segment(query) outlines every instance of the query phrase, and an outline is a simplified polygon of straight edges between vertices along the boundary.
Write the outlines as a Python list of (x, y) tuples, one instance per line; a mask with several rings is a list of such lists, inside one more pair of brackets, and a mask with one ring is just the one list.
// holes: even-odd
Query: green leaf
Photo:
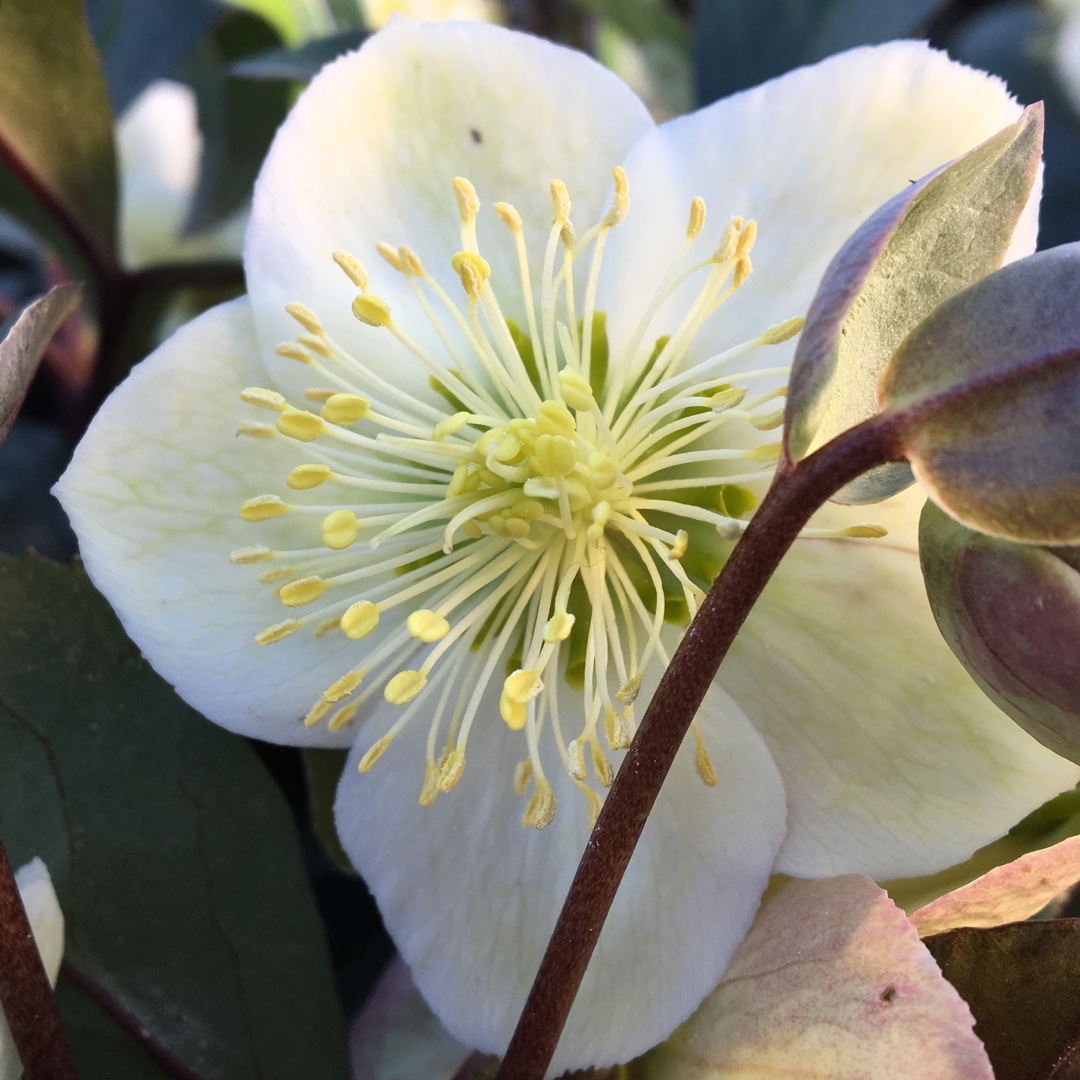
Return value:
[(934, 10), (942, 6), (942, 0), (892, 0), (887, 4), (871, 0), (700, 0), (697, 9), (696, 53), (699, 100), (704, 104), (757, 84), (803, 64), (813, 63), (837, 52), (859, 45), (881, 43), (897, 38), (918, 37), (920, 27)]
[(21, 313), (0, 344), (0, 443), (4, 440), (14, 421), (46, 347), (59, 326), (77, 304), (82, 290), (78, 284), (66, 284), (52, 288), (49, 293), (28, 305)]
[(882, 375), (880, 392), (883, 408), (896, 416), (903, 449), (929, 496), (954, 517), (978, 531), (1035, 544), (1080, 544), (1080, 243), (1044, 251), (1002, 269), (943, 304), (905, 340)]
[(274, 80), (296, 82), (308, 82), (324, 66), (338, 57), (359, 47), (370, 36), (365, 30), (353, 30), (313, 40), (297, 48), (276, 48), (233, 64), (231, 74), (238, 77), (257, 80)]
[(975, 1018), (975, 1031), (986, 1047), (996, 1076), (1004, 1080), (1062, 1080), (1076, 1076), (1080, 1058), (1080, 996), (1076, 992), (1076, 973), (1080, 965), (1080, 919), (1013, 923), (986, 929), (963, 928), (924, 938), (924, 942), (948, 979), (966, 1000)]
[(73, 237), (97, 267), (115, 266), (117, 183), (112, 114), (100, 59), (92, 42), (81, 0), (6, 0), (0, 6), (0, 35), (4, 59), (0, 69), (0, 155), (22, 182)]
[(327, 854), (336, 867), (346, 873), (355, 875), (356, 871), (340, 842), (337, 831), (333, 811), (336, 790), (348, 757), (348, 751), (331, 749), (305, 748), (302, 753), (312, 828)]
[(203, 1080), (345, 1078), (344, 1032), (322, 930), (307, 883), (291, 815), (279, 791), (245, 741), (214, 727), (189, 708), (149, 669), (83, 573), (37, 560), (2, 557), (0, 561), (0, 747), (0, 831), (15, 861), (39, 854), (49, 866), (67, 922), (66, 964), (129, 1031), (145, 1031), (147, 1039)]
[(608, 19), (632, 38), (641, 43), (658, 40), (664, 41), (683, 51), (687, 51), (691, 43), (690, 27), (665, 3), (654, 0), (577, 0), (579, 6), (595, 15)]
[(1080, 763), (1080, 667), (1076, 662), (1075, 631), (1080, 622), (1080, 548), (1052, 549), (1012, 543), (977, 533), (955, 522), (928, 500), (920, 517), (919, 544), (920, 558), (931, 608), (945, 641), (990, 699), (1042, 744), (1070, 760)]
[(91, 29), (104, 61), (105, 75), (115, 112), (120, 115), (152, 81), (168, 76), (225, 10), (211, 0), (89, 0), (87, 5)]
[(287, 84), (229, 77), (231, 68), (239, 60), (280, 46), (280, 39), (268, 23), (246, 11), (233, 11), (219, 22), (212, 33), (193, 54), (188, 67), (191, 83), (196, 92), (199, 122), (205, 140), (199, 178), (186, 230), (193, 233), (212, 227), (249, 202), (256, 177), (274, 134), (288, 111), (290, 88)]
[[(786, 451), (795, 461), (879, 411), (876, 389), (879, 375), (908, 332), (948, 298), (1000, 266), (1036, 178), (1042, 142), (1042, 111), (1031, 105), (1017, 121), (959, 159), (909, 187), (880, 208), (860, 226), (832, 260), (812, 301), (793, 361), (784, 430)], [(858, 503), (879, 501), (911, 484), (910, 470), (902, 463), (871, 471), (837, 493), (836, 501)]]

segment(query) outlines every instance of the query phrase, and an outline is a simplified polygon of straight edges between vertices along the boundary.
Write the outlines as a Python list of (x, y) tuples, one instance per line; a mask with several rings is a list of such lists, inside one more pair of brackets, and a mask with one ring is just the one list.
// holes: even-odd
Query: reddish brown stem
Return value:
[(666, 670), (608, 795), (583, 855), (498, 1076), (497, 1080), (543, 1080), (603, 925), (648, 816), (695, 713), (734, 638), (781, 559), (815, 510), (842, 486), (871, 468), (897, 458), (896, 439), (889, 421), (879, 416), (860, 424), (796, 465), (783, 461), (766, 496), (716, 580)]
[(35, 942), (6, 851), (0, 841), (0, 1004), (7, 1019), (28, 1080), (77, 1080), (77, 1069), (64, 1035), (48, 978)]

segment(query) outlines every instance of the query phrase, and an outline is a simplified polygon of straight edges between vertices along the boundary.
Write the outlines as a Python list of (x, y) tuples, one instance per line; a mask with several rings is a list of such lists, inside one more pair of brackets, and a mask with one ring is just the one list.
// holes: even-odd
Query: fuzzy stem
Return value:
[(605, 920), (649, 814), (684, 737), (730, 645), (780, 561), (812, 514), (838, 489), (872, 467), (898, 458), (894, 424), (878, 415), (848, 431), (797, 464), (782, 461), (769, 490), (717, 578), (669, 664), (609, 792), (576, 873), (498, 1076), (496, 1080), (543, 1080)]

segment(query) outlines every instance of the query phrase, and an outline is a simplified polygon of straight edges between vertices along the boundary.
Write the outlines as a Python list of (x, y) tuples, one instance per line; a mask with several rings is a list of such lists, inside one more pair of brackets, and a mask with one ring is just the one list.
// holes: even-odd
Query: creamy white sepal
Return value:
[[(245, 271), (261, 342), (269, 350), (298, 331), (283, 306), (297, 300), (315, 310), (339, 344), (427, 394), (425, 370), (384, 331), (359, 324), (349, 310), (357, 290), (330, 259), (334, 249), (347, 249), (367, 266), (372, 292), (383, 298), (410, 335), (433, 350), (443, 351), (403, 277), (374, 252), (378, 242), (409, 246), (456, 302), (466, 297), (448, 262), (462, 247), (453, 179), (460, 175), (472, 181), (483, 205), (478, 224), (481, 252), (492, 265), (492, 283), (506, 314), (524, 323), (515, 250), (511, 235), (491, 207), (497, 200), (512, 203), (522, 215), (536, 275), (553, 218), (549, 180), (562, 178), (571, 193), (573, 220), (583, 232), (605, 213), (613, 190), (611, 172), (636, 139), (653, 126), (645, 107), (623, 83), (587, 56), (530, 36), (479, 23), (415, 23), (399, 17), (355, 52), (329, 65), (311, 83), (276, 136), (256, 186), (252, 218), (245, 244)], [(293, 379), (296, 373), (285, 364), (280, 379)]]
[[(64, 948), (64, 920), (47, 867), (40, 858), (36, 857), (16, 871), (15, 878), (42, 962), (51, 985), (56, 985)], [(7, 1020), (0, 1011), (0, 1080), (18, 1080), (24, 1073)]]
[(241, 521), (240, 504), (255, 495), (283, 491), (282, 480), (299, 460), (295, 442), (281, 437), (255, 440), (235, 434), (240, 420), (273, 421), (275, 415), (241, 403), (242, 389), (266, 384), (248, 301), (241, 299), (214, 308), (181, 329), (136, 368), (99, 411), (55, 490), (77, 532), (86, 571), (120, 616), (126, 630), (151, 663), (189, 703), (222, 727), (266, 740), (297, 745), (348, 746), (353, 732), (305, 728), (301, 720), (320, 692), (351, 667), (354, 644), (340, 635), (315, 640), (307, 630), (270, 646), (255, 645), (254, 634), (293, 615), (258, 578), (266, 565), (230, 565), (229, 552), (273, 536), (279, 546), (311, 547), (311, 517), (251, 524)]
[[(363, 737), (346, 767), (335, 807), (339, 833), (347, 852), (372, 889), (389, 930), (431, 1007), (460, 1042), (491, 1053), (505, 1050), (589, 834), (586, 802), (560, 765), (549, 736), (540, 740), (543, 765), (558, 797), (558, 812), (545, 830), (522, 829), (520, 818), (526, 803), (513, 792), (511, 773), (524, 748), (497, 718), (498, 684), (489, 689), (469, 741), (464, 773), (458, 785), (427, 810), (416, 805), (423, 779), (426, 726), (417, 716), (369, 773), (360, 776), (355, 766), (369, 742)], [(554, 1077), (569, 1068), (609, 1064), (636, 1056), (668, 1035), (716, 984), (751, 922), (784, 832), (784, 793), (778, 774), (762, 742), (736, 704), (714, 688), (699, 715), (718, 777), (717, 787), (705, 787), (694, 770), (692, 740), (681, 750), (624, 878), (549, 1072)], [(560, 716), (577, 716), (581, 695), (560, 686)], [(374, 716), (364, 730), (374, 740), (396, 713)]]
[[(613, 356), (650, 300), (660, 278), (676, 258), (684, 238), (689, 204), (694, 195), (706, 199), (708, 222), (693, 254), (702, 259), (711, 255), (724, 224), (734, 215), (756, 219), (759, 231), (752, 257), (754, 274), (699, 334), (689, 355), (697, 360), (756, 336), (770, 325), (805, 312), (829, 261), (852, 232), (875, 209), (907, 185), (968, 150), (1016, 119), (1021, 110), (999, 79), (954, 62), (920, 42), (908, 41), (855, 49), (793, 72), (661, 125), (637, 144), (625, 162), (634, 210), (612, 236), (598, 307), (608, 310)], [(1010, 259), (1034, 251), (1039, 190), (1035, 191), (1016, 233)], [(657, 333), (672, 331), (697, 286), (693, 280), (674, 293), (657, 318)], [(795, 342), (757, 353), (756, 364), (771, 366), (787, 361)]]
[(777, 871), (807, 877), (854, 873), (880, 878), (926, 875), (960, 862), (1052, 796), (1080, 781), (1079, 768), (1040, 746), (987, 700), (945, 645), (928, 608), (914, 541), (914, 527), (923, 498), (915, 488), (879, 506), (863, 508), (863, 516), (888, 522), (892, 532), (881, 540), (797, 540), (741, 631), (717, 676), (766, 739), (784, 779), (789, 808), (788, 836), (777, 863)]

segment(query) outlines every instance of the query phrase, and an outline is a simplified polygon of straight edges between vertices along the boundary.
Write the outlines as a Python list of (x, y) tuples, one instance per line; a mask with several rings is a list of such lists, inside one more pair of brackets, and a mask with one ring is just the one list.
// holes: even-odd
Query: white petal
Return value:
[(301, 529), (319, 529), (315, 517), (250, 524), (240, 520), (239, 505), (254, 495), (287, 491), (282, 480), (299, 460), (296, 442), (282, 438), (262, 440), (236, 436), (238, 420), (274, 418), (239, 401), (242, 388), (265, 383), (248, 302), (242, 299), (213, 309), (183, 328), (134, 370), (98, 413), (55, 491), (72, 521), (89, 575), (114, 607), (136, 645), (190, 704), (224, 727), (272, 741), (316, 745), (348, 745), (352, 736), (305, 729), (300, 721), (319, 694), (352, 666), (356, 646), (336, 634), (316, 641), (305, 630), (270, 646), (256, 646), (253, 635), (291, 614), (257, 578), (267, 564), (232, 566), (227, 558), (233, 549), (264, 543), (293, 548), (317, 546)]
[[(908, 184), (988, 138), (1020, 114), (1001, 80), (953, 62), (918, 41), (855, 49), (793, 72), (661, 126), (640, 142), (626, 161), (632, 200), (631, 214), (614, 234), (601, 290), (614, 350), (630, 331), (683, 244), (690, 201), (695, 195), (705, 198), (709, 218), (693, 253), (700, 259), (710, 255), (725, 224), (734, 214), (757, 220), (759, 231), (752, 257), (754, 274), (702, 331), (692, 354), (701, 357), (755, 337), (770, 325), (804, 313), (828, 262), (862, 219)], [(661, 310), (649, 337), (672, 332), (703, 279), (696, 276)], [(1037, 197), (1017, 231), (1015, 256), (1034, 250)], [(793, 346), (763, 350), (760, 363), (777, 365)]]
[(973, 1031), (972, 1011), (945, 978), (911, 925), (883, 891), (865, 878), (847, 876), (812, 882), (787, 882), (767, 899), (722, 983), (690, 1021), (642, 1063), (647, 1080), (777, 1080), (782, 1077), (840, 1080), (887, 1076), (896, 1080), (993, 1080), (993, 1071), (984, 1047)]
[[(560, 766), (547, 731), (541, 739), (545, 769), (560, 802), (552, 824), (539, 833), (520, 824), (525, 802), (514, 794), (510, 775), (525, 751), (522, 735), (511, 733), (497, 716), (497, 686), (489, 692), (468, 744), (467, 763), (460, 784), (425, 810), (416, 804), (423, 777), (426, 728), (418, 716), (367, 775), (356, 773), (360, 745), (346, 767), (336, 806), (337, 825), (346, 850), (373, 890), (386, 923), (428, 1003), (460, 1042), (492, 1053), (505, 1050), (589, 833), (585, 801)], [(784, 830), (783, 789), (763, 744), (734, 704), (717, 690), (707, 702), (711, 753), (720, 784), (707, 789), (694, 772), (692, 746), (680, 752), (623, 882), (552, 1065), (552, 1076), (568, 1068), (630, 1059), (667, 1035), (716, 983), (752, 918)], [(560, 714), (567, 726), (582, 704), (579, 694), (560, 693)], [(366, 730), (381, 733), (374, 720)]]
[[(856, 872), (877, 878), (923, 875), (960, 862), (1056, 793), (1078, 782), (1080, 769), (1040, 746), (985, 698), (947, 648), (928, 609), (916, 552), (891, 536), (881, 540), (796, 541), (741, 632), (717, 676), (765, 738), (782, 773), (789, 800), (789, 832), (776, 869), (804, 877)], [(918, 500), (908, 495), (912, 515)]]
[[(63, 954), (64, 938), (64, 919), (46, 866), (40, 858), (35, 858), (16, 871), (15, 878), (37, 947), (51, 985), (55, 986)], [(0, 1011), (0, 1080), (18, 1080), (23, 1071), (8, 1023)]]
[[(479, 220), (481, 250), (491, 264), (499, 297), (518, 295), (518, 271), (511, 236), (490, 207), (494, 201), (509, 201), (521, 212), (537, 266), (553, 219), (549, 181), (558, 176), (569, 186), (575, 221), (588, 228), (603, 212), (612, 189), (611, 171), (634, 141), (653, 126), (644, 107), (622, 82), (584, 55), (526, 35), (483, 24), (440, 23), (418, 24), (398, 18), (359, 50), (326, 67), (303, 94), (274, 141), (257, 185), (245, 256), (247, 280), (264, 346), (295, 336), (297, 327), (283, 313), (284, 304), (300, 300), (317, 312), (332, 335), (357, 355), (377, 358), (386, 371), (403, 353), (387, 331), (359, 325), (349, 309), (357, 290), (330, 260), (334, 249), (348, 249), (368, 267), (372, 291), (388, 302), (395, 317), (417, 340), (438, 346), (405, 281), (374, 252), (376, 242), (410, 246), (456, 300), (465, 296), (448, 262), (462, 246), (453, 179), (460, 175), (472, 180), (484, 205)], [(425, 387), (427, 377), (412, 360), (394, 375)], [(506, 313), (522, 318), (509, 301)]]

